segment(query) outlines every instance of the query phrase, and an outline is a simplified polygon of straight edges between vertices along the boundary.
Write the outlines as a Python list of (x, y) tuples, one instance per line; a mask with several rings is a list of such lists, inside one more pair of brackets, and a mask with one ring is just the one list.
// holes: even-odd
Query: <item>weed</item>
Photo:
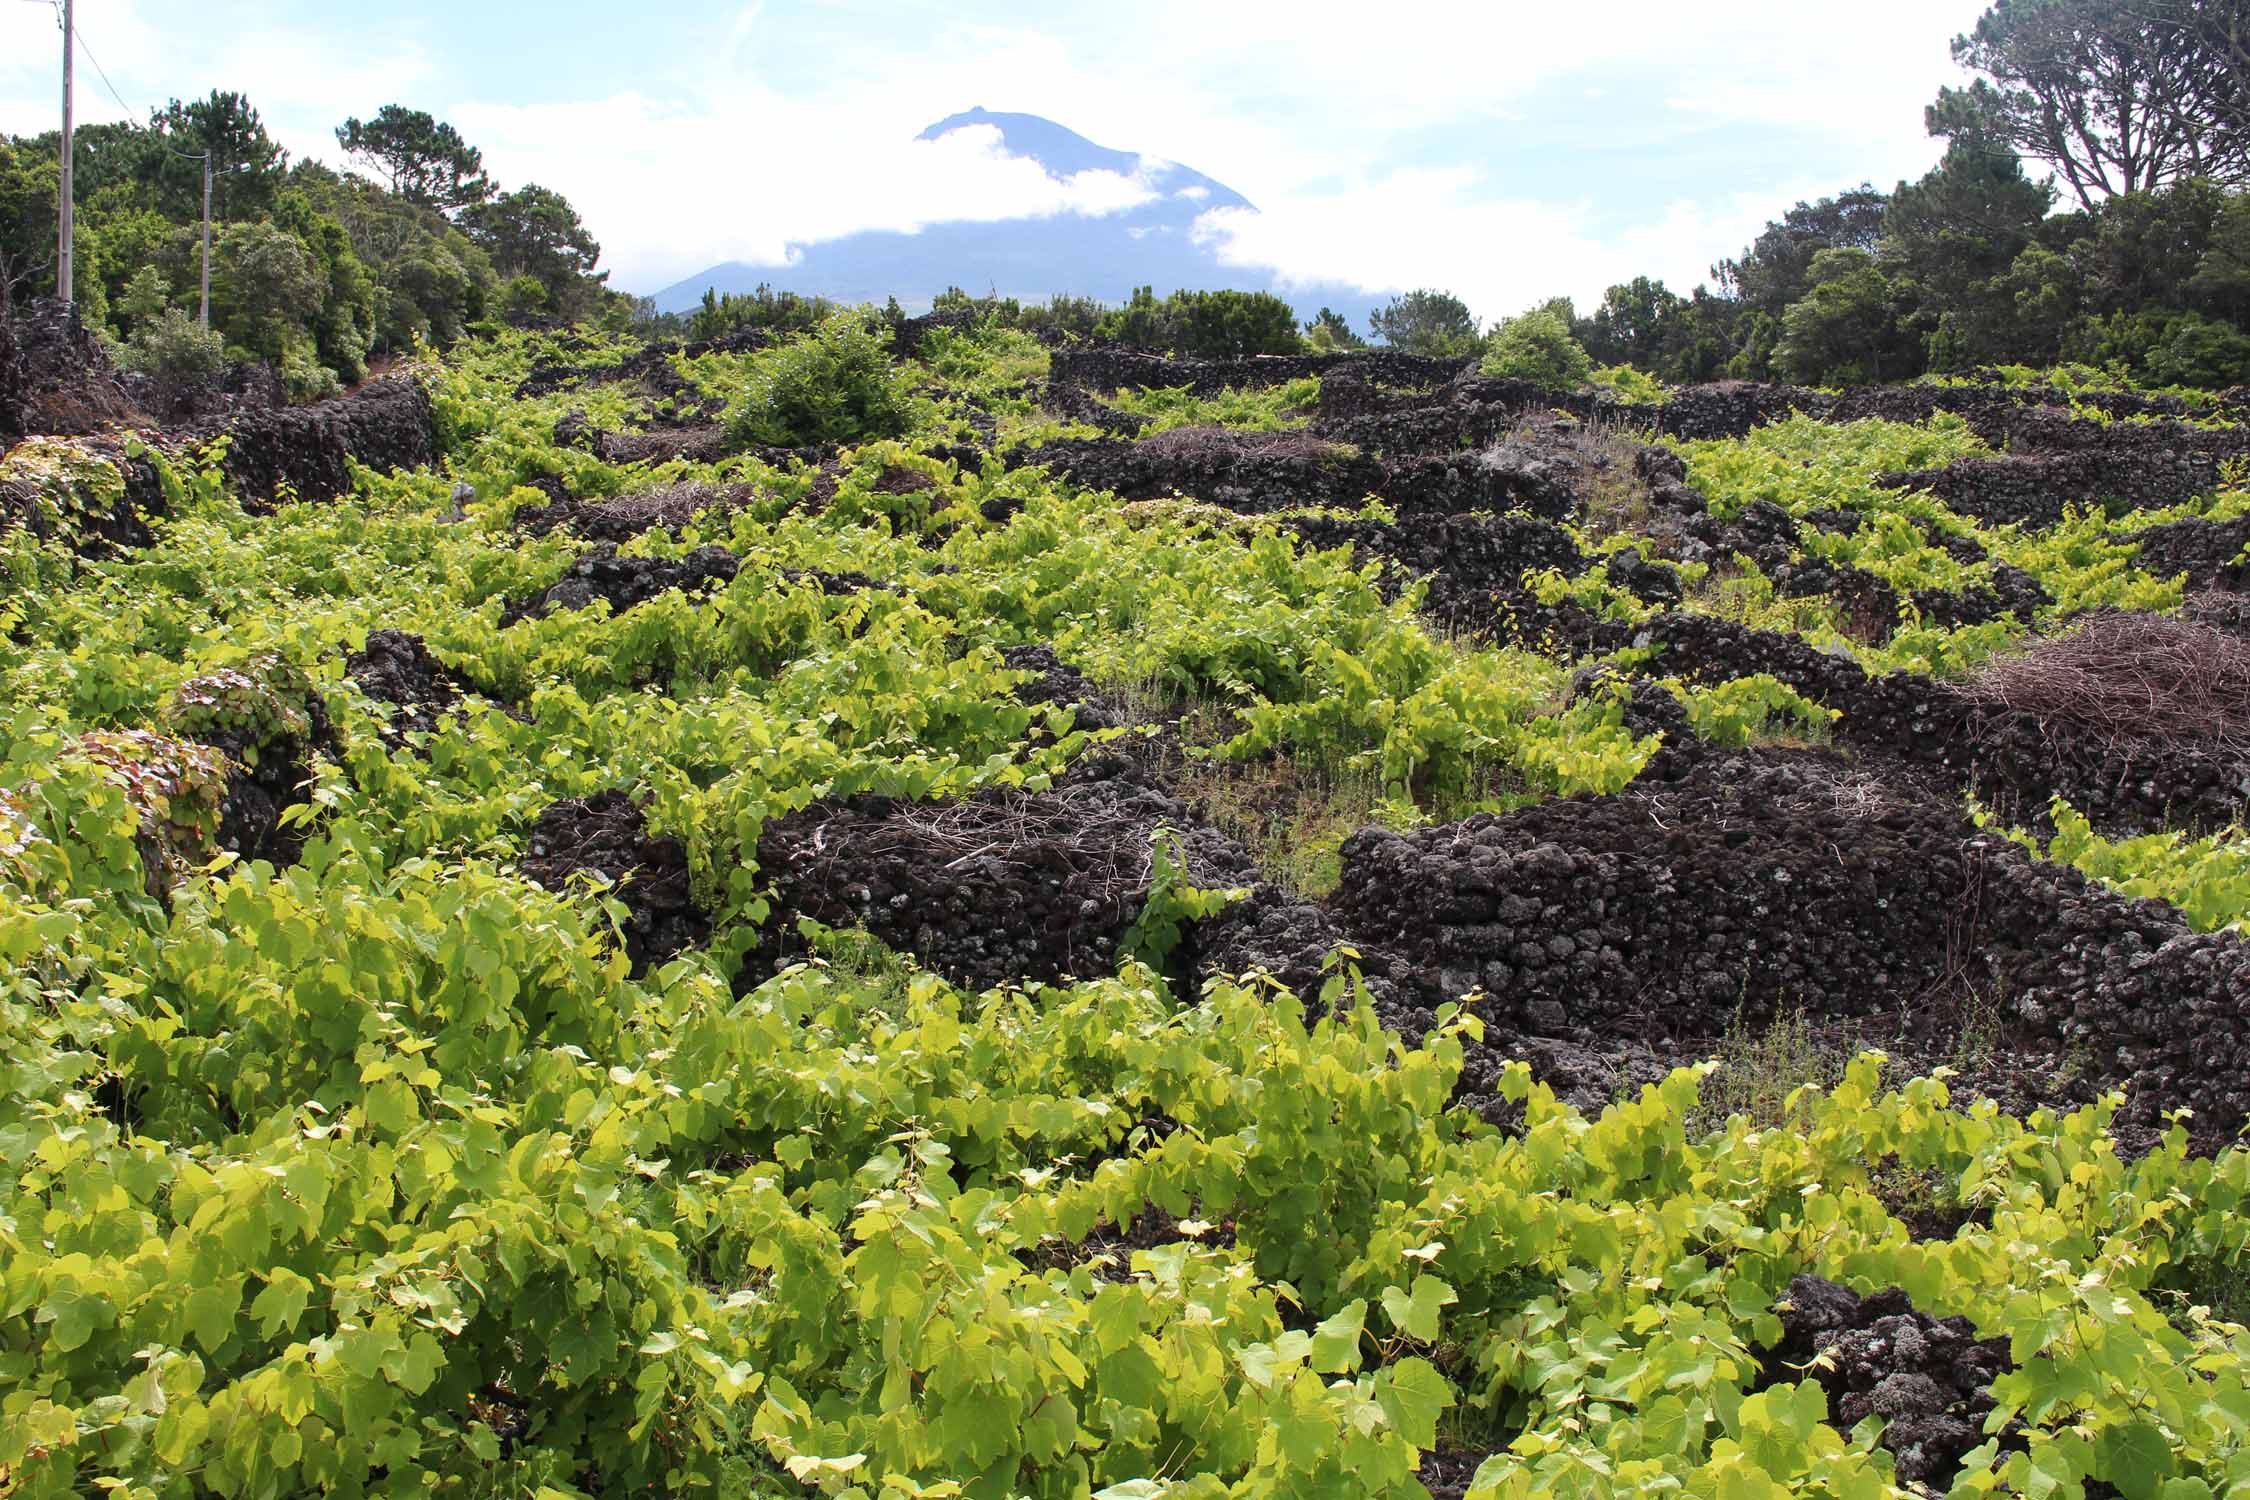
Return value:
[(1780, 1012), (1760, 1027), (1740, 1008), (1717, 1052), (1719, 1067), (1703, 1081), (1700, 1106), (1689, 1122), (1691, 1134), (1717, 1132), (1735, 1115), (1746, 1115), (1757, 1129), (1773, 1129), (1786, 1125), (1793, 1117), (1790, 1099), (1803, 1087), (1832, 1087), (1843, 1075), (1849, 1054), (1815, 1026), (1802, 1008)]
[(1983, 1068), (1994, 1061), (2000, 1052), (2001, 1008), (1998, 996), (1987, 990), (1965, 989), (1959, 1002), (1954, 1042), (1950, 1059), (1951, 1065), (1965, 1072)]
[(1399, 811), (1384, 797), (1379, 778), (1367, 771), (1334, 771), (1307, 757), (1274, 756), (1248, 762), (1201, 758), (1189, 761), (1177, 790), (1224, 831), (1243, 844), (1276, 886), (1296, 897), (1316, 899), (1336, 890), (1342, 879), (1341, 845), (1351, 834), (1372, 823), (1395, 821)]
[(2178, 1298), (2184, 1311), (2202, 1307), (2212, 1321), (2240, 1326), (2250, 1326), (2250, 1260), (2213, 1255), (2190, 1260), (2176, 1269), (2178, 1285), (2170, 1294)]
[(1241, 758), (1216, 753), (1244, 729), (1232, 706), (1213, 698), (1182, 696), (1146, 680), (1110, 684), (1103, 691), (1131, 721), (1171, 724), (1170, 742), (1157, 754), (1174, 792), (1226, 834), (1242, 844), (1276, 887), (1298, 898), (1317, 899), (1334, 891), (1342, 881), (1341, 846), (1352, 834), (1372, 825), (1401, 831), (1461, 817), (1507, 799), (1489, 774), (1472, 777), (1482, 795), (1426, 798), (1426, 804), (1387, 791), (1376, 768), (1314, 751), (1276, 750)]
[(864, 928), (834, 928), (805, 917), (797, 921), (797, 931), (807, 950), (807, 961), (826, 972), (840, 994), (850, 994), (854, 1007), (864, 1011), (897, 1012), (906, 1005), (912, 980), (919, 971), (913, 961)]

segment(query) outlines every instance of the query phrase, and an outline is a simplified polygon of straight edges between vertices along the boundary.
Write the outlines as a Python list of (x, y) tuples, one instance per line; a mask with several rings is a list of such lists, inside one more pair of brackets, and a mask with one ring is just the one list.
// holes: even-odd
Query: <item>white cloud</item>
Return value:
[(1277, 267), (1286, 285), (1330, 280), (1373, 291), (1434, 287), (1454, 291), (1485, 321), (1511, 315), (1556, 294), (1569, 295), (1588, 311), (1608, 286), (1646, 273), (1683, 292), (1704, 280), (1713, 261), (1738, 251), (1777, 209), (1767, 193), (1737, 194), (1713, 206), (1680, 199), (1622, 231), (1596, 235), (1588, 226), (1592, 213), (1586, 204), (1552, 204), (1495, 196), (1477, 174), (1466, 169), (1400, 171), (1354, 191), (1293, 199), (1262, 212), (1215, 210), (1198, 220), (1198, 235), (1228, 263)]
[[(344, 117), (431, 86), (438, 71), (431, 54), (415, 40), (388, 37), (375, 44), (304, 21), (278, 23), (260, 6), (255, 26), (211, 22), (141, 0), (104, 0), (103, 5), (78, 7), (77, 118), (82, 124), (142, 118), (174, 97), (193, 99), (219, 87), (241, 91), (257, 106), (271, 134), (295, 155), (336, 158), (333, 128)], [(0, 128), (20, 135), (54, 129), (59, 122), (60, 33), (49, 6), (0, 1)]]
[[(872, 228), (912, 229), (945, 219), (1128, 210), (1159, 190), (1163, 162), (1183, 160), (1259, 203), (1264, 216), (1224, 215), (1205, 227), (1230, 256), (1304, 280), (1331, 276), (1375, 286), (1453, 284), (1492, 314), (1557, 288), (1598, 292), (1601, 278), (1648, 269), (1684, 287), (1796, 197), (1917, 173), (1935, 158), (1919, 112), (1952, 71), (1945, 42), (1973, 23), (1985, 0), (1897, 0), (1885, 9), (1746, 0), (1716, 10), (1657, 0), (1530, 6), (1395, 0), (1376, 17), (1346, 0), (1146, 0), (1133, 7), (1051, 7), (1000, 18), (1001, 0), (944, 9), (898, 0), (754, 0), (712, 18), (703, 48), (669, 49), (638, 65), (589, 32), (583, 77), (617, 81), (566, 102), (522, 103), (507, 57), (463, 56), (316, 10), (208, 0), (238, 24), (187, 24), (178, 7), (135, 0), (80, 6), (87, 37), (136, 113), (170, 95), (240, 87), (291, 151), (335, 161), (334, 124), (396, 97), (460, 125), (507, 186), (535, 180), (569, 195), (604, 246), (617, 285), (644, 290), (729, 258), (779, 263), (791, 244)], [(1002, 153), (988, 130), (917, 144), (917, 129), (977, 101), (1050, 117), (1100, 142), (1144, 151), (1139, 171), (1056, 180)], [(0, 130), (49, 128), (57, 36), (47, 7), (0, 0)], [(82, 69), (82, 119), (120, 117), (98, 80)], [(1669, 181), (1647, 164), (1695, 161)], [(1193, 46), (1150, 46), (1150, 37), (1192, 37)]]
[[(1069, 36), (962, 26), (914, 49), (914, 61), (941, 78), (974, 70), (982, 94), (1004, 79), (1015, 107), (1061, 119), (1090, 136), (1180, 158), (1260, 201), (1318, 182), (1382, 169), (1399, 136), (1464, 131), (1520, 118), (1525, 104), (1557, 84), (1604, 89), (1603, 111), (1643, 75), (1659, 80), (1654, 95), (1689, 104), (1698, 122), (1768, 123), (1778, 116), (1793, 128), (1856, 143), (1875, 133), (1921, 139), (1921, 108), (1953, 74), (1947, 40), (1974, 23), (1986, 0), (1899, 0), (1881, 9), (1779, 0), (1738, 0), (1720, 9), (1661, 0), (1599, 0), (1579, 5), (1460, 4), (1458, 0), (1394, 0), (1376, 17), (1348, 0), (1144, 0), (1134, 7), (1087, 7), (1056, 28)], [(1193, 46), (1149, 49), (1150, 36), (1193, 38)]]
[[(591, 106), (463, 107), (454, 122), (484, 150), (488, 166), (505, 183), (538, 182), (563, 190), (606, 246), (619, 285), (653, 286), (731, 259), (780, 265), (791, 245), (872, 229), (913, 231), (938, 221), (1120, 212), (1156, 199), (1146, 175), (1093, 170), (1058, 180), (1032, 161), (1006, 154), (995, 126), (966, 126), (931, 142), (865, 128), (829, 135), (818, 150), (713, 150), (712, 141), (777, 141), (797, 133), (787, 107), (774, 100), (747, 95), (717, 117), (626, 94)], [(715, 176), (713, 155), (751, 165), (732, 181)], [(648, 225), (651, 234), (620, 234), (621, 226)]]
[[(920, 157), (903, 144), (922, 125), (978, 100), (1054, 119), (1100, 142), (1143, 150), (1142, 183), (1163, 160), (1185, 160), (1261, 205), (1263, 220), (1231, 216), (1212, 227), (1231, 255), (1302, 281), (1337, 275), (1373, 286), (1437, 283), (1476, 289), (1501, 312), (1555, 285), (1601, 290), (1597, 277), (1660, 271), (1684, 289), (1794, 198), (1923, 171), (1936, 152), (1921, 131), (1920, 108), (1953, 73), (1945, 41), (1974, 20), (1983, 0), (1900, 0), (1887, 11), (1743, 0), (1719, 14), (1667, 0), (1608, 0), (1582, 7), (1461, 6), (1453, 0), (1397, 0), (1372, 27), (1363, 7), (1332, 0), (1146, 0), (1140, 7), (1074, 8), (1035, 28), (914, 14), (891, 41), (860, 33), (813, 89), (763, 62), (758, 41), (783, 26), (776, 15), (744, 10), (710, 68), (657, 108), (636, 94), (554, 111), (462, 110), (457, 117), (507, 180), (537, 179), (571, 194), (608, 248), (621, 286), (651, 287), (727, 258), (778, 262), (787, 244), (873, 228), (910, 229), (939, 219), (1100, 210), (1138, 201), (1121, 181), (1060, 186), (988, 150)], [(1640, 213), (1606, 195), (1597, 160), (1564, 202), (1510, 186), (1523, 164), (1494, 159), (1493, 145), (1536, 125), (1542, 151), (1568, 156), (1569, 117), (1522, 118), (1535, 108), (1584, 112), (1588, 140), (1607, 131), (1625, 95), (1662, 118), (1632, 149), (1654, 159), (1729, 128), (1791, 133), (1791, 157), (1750, 162), (1742, 179), (1677, 181)], [(1836, 181), (1812, 173), (1797, 157), (1808, 137), (1832, 142)], [(1399, 165), (1444, 154), (1447, 136), (1476, 168)], [(1147, 37), (1193, 36), (1193, 48), (1149, 49)], [(856, 26), (874, 11), (839, 11)]]

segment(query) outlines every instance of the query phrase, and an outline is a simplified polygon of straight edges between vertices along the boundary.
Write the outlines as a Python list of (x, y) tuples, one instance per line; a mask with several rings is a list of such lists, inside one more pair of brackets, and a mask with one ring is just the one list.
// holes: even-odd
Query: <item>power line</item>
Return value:
[[(75, 154), (72, 139), (72, 63), (76, 53), (82, 50), (107, 90), (130, 121), (135, 115), (75, 23), (74, 8), (67, 0), (43, 0), (52, 5), (65, 38), (63, 50), (63, 129), (60, 153), (61, 174), (58, 235), (58, 294), (66, 303), (71, 301), (74, 185), (72, 179)], [(203, 196), (201, 319), (205, 327), (209, 325), (211, 239), (211, 197), (214, 176), (250, 169), (247, 163), (216, 170), (209, 142), (201, 153), (182, 152), (165, 139), (165, 149), (178, 158), (199, 162), (202, 166)]]
[(72, 34), (78, 46), (85, 54), (111, 95), (128, 116), (137, 118), (135, 110), (122, 97), (84, 37), (82, 29), (72, 26)]
[[(112, 97), (131, 120), (140, 118), (138, 112), (125, 100), (108, 75), (83, 34), (83, 29), (72, 25), (72, 35), (79, 49), (83, 51)], [(166, 141), (166, 149), (183, 160), (203, 161), (205, 153), (183, 153)]]

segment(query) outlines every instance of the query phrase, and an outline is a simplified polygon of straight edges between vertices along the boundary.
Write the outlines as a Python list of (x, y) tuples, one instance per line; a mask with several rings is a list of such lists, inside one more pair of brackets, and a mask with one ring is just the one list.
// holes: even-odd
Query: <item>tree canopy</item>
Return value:
[(463, 210), (459, 220), (470, 237), (486, 251), (502, 281), (528, 276), (541, 284), (551, 305), (561, 311), (576, 308), (578, 286), (602, 281), (607, 273), (595, 274), (601, 248), (564, 195), (533, 183)]
[(2240, 83), (2227, 58), (2206, 42), (2237, 7), (2182, 0), (1996, 0), (1971, 32), (1953, 40), (1954, 60), (1980, 76), (1967, 89), (1945, 88), (1926, 114), (1932, 135), (1997, 141), (2053, 167), (2083, 208), (2118, 193), (2150, 192), (2194, 177), (2235, 184), (2250, 176), (2250, 135), (2229, 123), (2240, 120)]
[(214, 90), (207, 98), (184, 103), (176, 99), (152, 114), (151, 126), (163, 151), (149, 151), (136, 166), (156, 179), (165, 211), (182, 217), (199, 212), (204, 170), (203, 155), (208, 154), (212, 172), (213, 212), (227, 218), (250, 216), (267, 206), (287, 165), (287, 153), (268, 133), (257, 110), (239, 92)]
[(349, 119), (334, 132), (340, 145), (355, 162), (381, 174), (391, 191), (413, 203), (450, 213), (489, 201), (495, 188), (484, 171), (481, 152), (467, 143), (452, 125), (438, 121), (426, 112), (388, 104), (370, 120)]
[(1808, 290), (1811, 264), (1822, 251), (1834, 248), (1872, 250), (1880, 241), (1888, 208), (1888, 196), (1865, 184), (1811, 203), (1800, 202), (1766, 228), (1739, 258), (1720, 261), (1711, 272), (1722, 291), (1746, 307), (1776, 317)]
[(1389, 346), (1409, 354), (1444, 356), (1472, 353), (1479, 340), (1478, 324), (1465, 302), (1451, 293), (1433, 289), (1421, 289), (1396, 297), (1369, 316), (1372, 335)]
[(25, 296), (55, 275), (56, 225), (60, 181), (58, 160), (52, 155), (42, 155), (34, 147), (0, 138), (0, 303)]
[(1672, 327), (1682, 309), (1682, 299), (1660, 281), (1641, 275), (1630, 282), (1609, 287), (1600, 305), (1587, 321), (1582, 342), (1592, 357), (1606, 364), (1629, 363), (1643, 369), (1655, 369), (1664, 356)]
[(1308, 344), (1317, 352), (1335, 352), (1366, 348), (1366, 340), (1356, 333), (1344, 315), (1324, 305), (1312, 319), (1305, 323), (1304, 329)]

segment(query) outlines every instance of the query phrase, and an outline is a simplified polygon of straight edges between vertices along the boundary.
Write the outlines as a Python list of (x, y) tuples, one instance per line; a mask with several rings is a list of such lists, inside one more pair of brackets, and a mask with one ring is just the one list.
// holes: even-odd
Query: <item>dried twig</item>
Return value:
[(872, 821), (863, 814), (844, 812), (812, 832), (813, 847), (823, 847), (828, 829), (841, 820), (859, 825), (852, 836), (838, 838), (838, 845), (868, 857), (901, 857), (951, 870), (986, 857), (1067, 877), (1090, 897), (1124, 896), (1145, 887), (1151, 875), (1150, 833), (1154, 825), (1145, 810), (1119, 803), (1096, 784), (1038, 794), (1000, 794), (955, 802), (908, 805)]

